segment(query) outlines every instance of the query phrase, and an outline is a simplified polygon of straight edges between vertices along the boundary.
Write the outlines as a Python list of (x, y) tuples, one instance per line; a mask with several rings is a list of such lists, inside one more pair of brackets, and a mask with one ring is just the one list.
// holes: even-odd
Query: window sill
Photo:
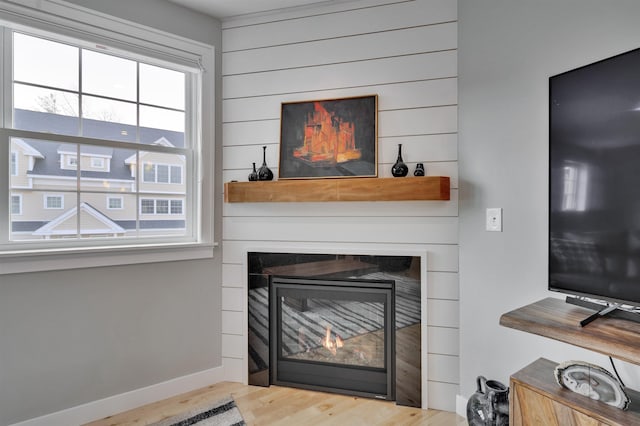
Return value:
[(143, 245), (112, 247), (104, 247), (73, 249), (42, 250), (27, 252), (0, 252), (0, 275), (7, 274), (98, 267), (149, 263), (212, 258), (217, 243), (177, 243), (173, 244)]

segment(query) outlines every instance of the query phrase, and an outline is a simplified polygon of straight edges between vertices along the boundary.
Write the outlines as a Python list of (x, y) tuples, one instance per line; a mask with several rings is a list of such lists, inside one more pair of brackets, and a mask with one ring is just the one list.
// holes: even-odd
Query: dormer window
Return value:
[(91, 160), (91, 166), (92, 168), (96, 168), (103, 169), (104, 167), (104, 158), (96, 157), (92, 157)]

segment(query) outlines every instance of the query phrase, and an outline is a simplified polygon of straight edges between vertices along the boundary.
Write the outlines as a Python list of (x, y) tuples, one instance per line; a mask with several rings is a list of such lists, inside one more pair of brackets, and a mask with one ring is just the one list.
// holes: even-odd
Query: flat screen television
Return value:
[(550, 77), (549, 170), (549, 290), (640, 307), (640, 48)]

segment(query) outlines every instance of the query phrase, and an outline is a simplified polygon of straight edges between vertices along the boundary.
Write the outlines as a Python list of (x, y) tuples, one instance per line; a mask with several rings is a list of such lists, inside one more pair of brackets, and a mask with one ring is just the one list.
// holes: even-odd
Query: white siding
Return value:
[[(262, 146), (267, 145), (267, 163), (277, 177), (280, 105), (284, 102), (377, 94), (379, 110), (378, 168), (380, 176), (387, 177), (396, 158), (398, 144), (403, 143), (403, 156), (412, 172), (417, 162), (424, 162), (427, 175), (446, 175), (452, 178), (452, 201), (332, 203), (285, 203), (225, 204), (223, 208), (223, 344), (223, 364), (229, 367), (225, 373), (230, 380), (245, 380), (246, 312), (246, 251), (279, 251), (292, 249), (335, 252), (339, 250), (423, 250), (427, 252), (428, 320), (429, 384), (429, 407), (454, 411), (459, 382), (458, 301), (458, 175), (457, 146), (457, 4), (451, 0), (365, 1), (288, 11), (278, 14), (234, 19), (223, 23), (223, 181), (246, 181), (253, 161), (259, 167), (262, 162)], [(245, 329), (237, 327), (241, 319)]]

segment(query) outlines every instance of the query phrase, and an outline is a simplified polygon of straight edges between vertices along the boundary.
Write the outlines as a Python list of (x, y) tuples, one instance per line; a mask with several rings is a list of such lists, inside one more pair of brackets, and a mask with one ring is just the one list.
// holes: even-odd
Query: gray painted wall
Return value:
[[(600, 1), (596, 0), (483, 0), (459, 0), (459, 77), (460, 259), (461, 394), (468, 398), (475, 390), (475, 377), (480, 374), (506, 382), (509, 375), (541, 356), (560, 362), (571, 359), (589, 360), (610, 369), (609, 361), (604, 357), (544, 338), (500, 327), (498, 323), (500, 314), (548, 296), (562, 297), (546, 291), (548, 152), (548, 77), (640, 46), (640, 2), (633, 0)], [(503, 207), (504, 233), (484, 232), (484, 216), (486, 207)], [(640, 379), (635, 369), (624, 365), (621, 372), (631, 388), (640, 388)]]
[[(221, 365), (221, 257), (218, 249), (214, 259), (9, 275), (0, 275), (0, 426), (43, 415)], [(110, 1), (74, 0), (75, 3), (216, 46), (221, 46), (220, 22), (162, 0)], [(217, 164), (215, 179), (216, 218), (221, 215), (221, 164)], [(220, 93), (218, 56), (217, 70), (208, 74), (216, 77), (217, 93)], [(216, 222), (214, 233), (220, 238), (222, 225)], [(216, 146), (216, 162), (221, 162), (220, 148)], [(216, 96), (216, 111), (220, 111), (219, 96)], [(217, 128), (216, 139), (220, 141), (220, 132)]]

